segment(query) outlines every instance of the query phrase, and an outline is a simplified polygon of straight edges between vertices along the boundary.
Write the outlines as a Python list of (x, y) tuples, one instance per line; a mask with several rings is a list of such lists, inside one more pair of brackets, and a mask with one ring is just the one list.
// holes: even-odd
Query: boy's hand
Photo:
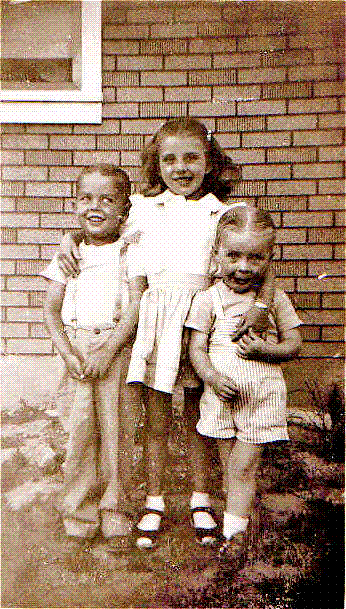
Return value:
[(238, 389), (234, 383), (230, 378), (218, 373), (215, 373), (215, 376), (210, 384), (218, 397), (223, 401), (228, 402), (235, 399), (238, 393)]
[(66, 233), (63, 237), (60, 244), (60, 252), (57, 257), (59, 267), (66, 276), (76, 277), (80, 274), (79, 261), (81, 258), (78, 246), (70, 233)]
[(269, 323), (269, 314), (268, 309), (263, 309), (258, 307), (254, 305), (249, 310), (241, 319), (236, 328), (232, 336), (232, 342), (235, 342), (239, 340), (239, 338), (246, 334), (250, 328), (255, 332), (259, 334), (264, 333), (268, 329)]
[(64, 361), (72, 378), (79, 380), (84, 380), (86, 375), (84, 369), (85, 365), (83, 361), (73, 353), (69, 353), (64, 355), (63, 356)]
[(110, 365), (115, 355), (114, 350), (110, 348), (110, 341), (108, 335), (106, 339), (102, 338), (90, 346), (88, 355), (86, 359), (84, 374), (90, 379), (98, 379), (107, 376)]
[(239, 339), (237, 353), (239, 356), (245, 359), (251, 359), (264, 358), (265, 356), (270, 354), (270, 350), (268, 347), (268, 343), (259, 336), (255, 335), (254, 331), (250, 327), (248, 334), (243, 336)]

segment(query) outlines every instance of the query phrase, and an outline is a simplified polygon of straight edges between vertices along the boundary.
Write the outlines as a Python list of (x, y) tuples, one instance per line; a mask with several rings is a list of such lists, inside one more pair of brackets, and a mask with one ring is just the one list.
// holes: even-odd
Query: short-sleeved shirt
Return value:
[[(269, 314), (269, 327), (267, 333), (267, 340), (275, 343), (279, 342), (280, 333), (293, 328), (300, 326), (302, 323), (295, 311), (293, 306), (287, 294), (281, 288), (275, 288), (273, 302)], [(209, 289), (197, 293), (194, 297), (185, 325), (190, 328), (212, 335), (216, 314), (214, 309), (212, 297)], [(234, 318), (234, 329), (239, 319), (239, 317), (247, 312), (253, 304), (256, 296), (254, 291), (239, 294), (230, 289), (221, 280), (217, 285), (226, 318)]]
[(46, 278), (66, 285), (66, 288), (61, 315), (63, 323), (67, 325), (89, 326), (94, 327), (113, 323), (116, 312), (119, 312), (123, 300), (127, 295), (126, 285), (127, 277), (126, 266), (121, 263), (120, 253), (125, 244), (122, 238), (115, 242), (97, 246), (92, 244), (88, 245), (82, 242), (79, 247), (81, 257), (80, 266), (80, 273), (77, 278), (66, 277), (58, 265), (56, 254), (50, 263), (40, 274)]
[(188, 274), (207, 275), (209, 270), (211, 249), (214, 243), (217, 224), (221, 215), (236, 205), (246, 205), (246, 202), (236, 202), (232, 205), (223, 203), (210, 193), (197, 200), (191, 200), (168, 190), (154, 197), (148, 197), (138, 194), (131, 196), (131, 207), (128, 220), (128, 226), (131, 232), (137, 232), (139, 236), (138, 244), (128, 246), (131, 253), (131, 260), (128, 271), (130, 278), (137, 275), (148, 276), (166, 271), (175, 274)]

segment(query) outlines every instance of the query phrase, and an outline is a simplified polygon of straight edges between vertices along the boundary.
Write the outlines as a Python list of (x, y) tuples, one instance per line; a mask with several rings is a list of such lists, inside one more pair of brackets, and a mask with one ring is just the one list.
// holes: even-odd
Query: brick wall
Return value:
[(36, 275), (51, 257), (65, 229), (74, 225), (71, 207), (75, 179), (84, 164), (110, 162), (122, 165), (135, 183), (138, 179), (139, 150), (165, 118), (189, 114), (204, 121), (233, 159), (242, 165), (243, 181), (236, 187), (235, 198), (246, 199), (272, 212), (278, 231), (275, 267), (281, 284), (291, 295), (305, 322), (303, 357), (331, 357), (342, 351), (342, 314), (344, 217), (343, 212), (343, 81), (344, 33), (343, 2), (148, 2), (103, 2), (103, 121), (101, 125), (12, 124), (3, 126), (3, 294), (3, 350), (13, 354), (47, 354), (53, 351), (42, 322), (42, 299), (45, 281)]

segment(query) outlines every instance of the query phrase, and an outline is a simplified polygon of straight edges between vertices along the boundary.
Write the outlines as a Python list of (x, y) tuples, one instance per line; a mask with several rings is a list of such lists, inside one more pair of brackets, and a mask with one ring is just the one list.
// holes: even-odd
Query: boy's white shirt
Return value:
[(211, 192), (198, 200), (191, 200), (168, 190), (154, 197), (147, 197), (137, 194), (131, 196), (131, 205), (128, 222), (128, 228), (133, 231), (137, 231), (140, 236), (138, 244), (130, 245), (129, 250), (131, 254), (128, 267), (129, 277), (140, 275), (146, 276), (164, 271), (180, 274), (193, 274), (206, 275), (209, 269), (210, 255), (214, 241), (217, 223), (221, 215), (233, 207), (247, 204), (242, 202), (231, 204), (225, 204), (219, 201)]
[(125, 243), (123, 237), (115, 242), (98, 246), (82, 242), (79, 247), (81, 257), (80, 264), (81, 271), (77, 278), (66, 277), (58, 265), (56, 254), (50, 263), (40, 274), (47, 278), (66, 285), (64, 299), (61, 314), (62, 320), (65, 325), (72, 325), (96, 327), (102, 325), (112, 325), (115, 313), (122, 307), (127, 296), (125, 286), (127, 280), (126, 263), (124, 276), (120, 282), (120, 252)]

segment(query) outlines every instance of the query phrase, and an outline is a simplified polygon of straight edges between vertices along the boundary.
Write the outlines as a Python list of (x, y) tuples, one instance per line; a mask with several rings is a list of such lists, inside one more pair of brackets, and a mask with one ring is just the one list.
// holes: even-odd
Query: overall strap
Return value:
[(225, 316), (221, 298), (217, 285), (213, 285), (210, 289), (214, 310), (217, 318), (219, 318), (223, 319)]

